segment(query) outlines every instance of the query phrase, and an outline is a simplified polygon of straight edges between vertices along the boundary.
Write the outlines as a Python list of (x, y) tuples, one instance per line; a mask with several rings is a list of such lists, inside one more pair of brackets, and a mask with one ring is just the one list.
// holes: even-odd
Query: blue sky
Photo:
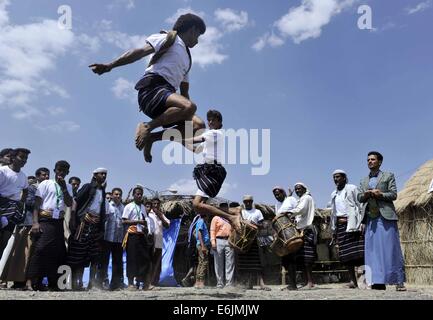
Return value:
[[(145, 70), (145, 59), (97, 78), (86, 66), (94, 62), (108, 62), (130, 48), (141, 46), (148, 35), (170, 27), (177, 14), (187, 11), (202, 15), (209, 29), (192, 52), (194, 64), (190, 74), (192, 100), (198, 104), (198, 115), (204, 117), (209, 108), (217, 108), (223, 113), (225, 128), (271, 129), (271, 171), (265, 176), (251, 176), (251, 165), (227, 165), (228, 176), (221, 196), (240, 201), (243, 194), (253, 194), (258, 202), (275, 203), (270, 189), (275, 185), (289, 186), (300, 180), (308, 185), (319, 207), (325, 206), (334, 187), (331, 174), (335, 168), (344, 168), (355, 185), (367, 172), (366, 155), (369, 150), (379, 150), (385, 157), (383, 169), (396, 173), (399, 190), (419, 165), (432, 158), (433, 44), (429, 35), (433, 27), (433, 4), (431, 0), (358, 1), (354, 0), (276, 0), (266, 3), (260, 0), (219, 1), (203, 0), (140, 1), (136, 0), (79, 1), (29, 0), (11, 1), (0, 0), (0, 147), (26, 147), (32, 150), (25, 172), (31, 175), (40, 165), (52, 168), (57, 160), (64, 159), (71, 163), (71, 173), (88, 182), (95, 167), (108, 167), (109, 188), (119, 186), (126, 190), (136, 182), (158, 190), (174, 188), (187, 192), (195, 189), (191, 173), (194, 165), (167, 166), (160, 161), (164, 143), (154, 146), (154, 163), (144, 164), (141, 153), (134, 148), (133, 139), (136, 124), (147, 119), (138, 109), (133, 86)], [(364, 3), (372, 8), (373, 30), (359, 30), (357, 8)], [(59, 5), (69, 5), (72, 10), (72, 30), (60, 30), (57, 25)]]

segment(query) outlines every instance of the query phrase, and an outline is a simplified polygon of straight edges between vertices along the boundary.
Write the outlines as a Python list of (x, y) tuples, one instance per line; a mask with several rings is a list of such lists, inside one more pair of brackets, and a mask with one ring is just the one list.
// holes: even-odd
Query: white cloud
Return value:
[(223, 37), (223, 33), (216, 28), (212, 27), (207, 27), (206, 33), (200, 37), (198, 45), (192, 49), (192, 55), (194, 63), (197, 63), (199, 66), (204, 67), (207, 65), (214, 64), (214, 63), (221, 64), (228, 56), (222, 53), (221, 52), (222, 47), (220, 39)]
[(137, 102), (137, 97), (136, 92), (134, 88), (136, 84), (132, 82), (125, 79), (121, 77), (116, 80), (113, 87), (111, 89), (114, 94), (116, 98), (123, 100), (129, 100), (131, 103), (136, 104)]
[(252, 45), (252, 48), (257, 51), (259, 51), (263, 49), (266, 45), (268, 45), (272, 47), (276, 47), (280, 46), (284, 44), (284, 40), (273, 33), (265, 33), (262, 37), (258, 38), (256, 42)]
[(409, 14), (409, 15), (414, 14), (418, 12), (421, 12), (427, 9), (432, 6), (432, 2), (431, 0), (427, 0), (427, 1), (422, 2), (418, 4), (414, 7), (409, 7), (404, 10)]
[(68, 51), (73, 45), (75, 37), (71, 31), (58, 28), (57, 21), (47, 19), (34, 23), (19, 25), (9, 24), (9, 16), (6, 9), (9, 2), (4, 0), (0, 0), (0, 101), (2, 109), (10, 109), (13, 117), (17, 119), (26, 119), (42, 114), (36, 102), (41, 95), (55, 95), (65, 98), (70, 97), (65, 89), (45, 79), (46, 73), (55, 69), (57, 59)]
[(72, 121), (61, 121), (59, 122), (54, 124), (44, 125), (36, 125), (35, 127), (40, 130), (43, 131), (47, 131), (59, 133), (66, 132), (75, 132), (79, 130), (80, 129), (80, 125)]
[(0, 27), (3, 25), (7, 24), (9, 22), (9, 18), (7, 13), (6, 8), (10, 3), (9, 0), (0, 0)]
[(195, 11), (190, 7), (186, 7), (188, 8), (181, 8), (176, 11), (173, 15), (164, 21), (172, 26), (181, 15), (189, 13), (194, 14), (202, 18), (203, 20), (205, 17), (205, 13), (200, 11), (200, 12)]
[[(181, 179), (170, 185), (171, 186), (167, 189), (174, 190), (178, 190), (177, 194), (186, 195), (195, 195), (198, 189), (197, 185), (194, 179)], [(218, 195), (218, 197), (223, 197), (229, 193), (230, 192), (237, 188), (237, 185), (226, 182), (225, 181)]]
[(49, 107), (46, 109), (49, 114), (53, 116), (55, 116), (63, 114), (66, 112), (66, 109), (62, 107), (55, 107), (51, 106), (53, 107)]
[(225, 9), (218, 9), (214, 12), (215, 18), (221, 24), (225, 31), (229, 32), (241, 30), (248, 25), (248, 13), (244, 11), (240, 11), (239, 13), (232, 9), (227, 8)]
[(120, 7), (123, 7), (127, 9), (128, 10), (135, 8), (135, 1), (133, 0), (115, 0), (115, 1), (108, 5), (107, 7), (111, 10), (116, 9)]
[(102, 40), (119, 48), (126, 51), (132, 49), (142, 47), (145, 45), (147, 36), (143, 35), (131, 35), (117, 31), (110, 30), (108, 31), (104, 31), (99, 34)]
[(84, 49), (90, 51), (91, 53), (95, 53), (98, 52), (101, 47), (101, 42), (99, 38), (97, 37), (93, 37), (86, 34), (80, 34), (80, 35), (76, 37), (77, 42), (76, 45), (80, 48), (78, 48), (80, 51)]
[(311, 38), (318, 38), (322, 32), (322, 28), (329, 24), (332, 18), (340, 13), (345, 9), (349, 8), (360, 0), (303, 0), (299, 6), (290, 8), (289, 12), (275, 22), (274, 26), (280, 34), (278, 35), (267, 33), (260, 37), (252, 47), (255, 51), (260, 51), (268, 44), (273, 47), (282, 45), (287, 38), (291, 38), (297, 44)]

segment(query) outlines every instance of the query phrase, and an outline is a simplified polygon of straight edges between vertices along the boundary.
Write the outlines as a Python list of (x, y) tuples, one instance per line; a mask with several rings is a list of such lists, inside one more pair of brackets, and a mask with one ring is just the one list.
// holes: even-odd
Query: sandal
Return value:
[(400, 285), (396, 285), (396, 291), (398, 291), (402, 292), (407, 291), (407, 288), (403, 285), (405, 284), (398, 284)]

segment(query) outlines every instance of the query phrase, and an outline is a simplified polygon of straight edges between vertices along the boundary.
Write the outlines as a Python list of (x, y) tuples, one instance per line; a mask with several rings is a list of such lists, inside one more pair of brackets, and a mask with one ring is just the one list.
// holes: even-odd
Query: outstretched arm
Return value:
[(147, 43), (143, 48), (133, 49), (130, 50), (121, 55), (120, 57), (110, 63), (106, 64), (95, 64), (89, 65), (93, 72), (99, 75), (109, 72), (114, 68), (125, 65), (133, 63), (154, 52), (154, 48)]

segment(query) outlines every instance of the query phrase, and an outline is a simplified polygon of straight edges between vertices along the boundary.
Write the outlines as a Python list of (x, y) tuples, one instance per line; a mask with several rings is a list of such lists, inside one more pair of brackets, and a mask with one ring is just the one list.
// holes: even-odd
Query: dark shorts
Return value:
[(158, 75), (154, 74), (147, 74), (137, 83), (135, 88), (138, 90), (138, 103), (141, 111), (145, 114), (152, 119), (156, 118), (166, 111), (166, 101), (168, 97), (172, 94), (176, 92), (175, 88), (171, 85), (162, 77)]

